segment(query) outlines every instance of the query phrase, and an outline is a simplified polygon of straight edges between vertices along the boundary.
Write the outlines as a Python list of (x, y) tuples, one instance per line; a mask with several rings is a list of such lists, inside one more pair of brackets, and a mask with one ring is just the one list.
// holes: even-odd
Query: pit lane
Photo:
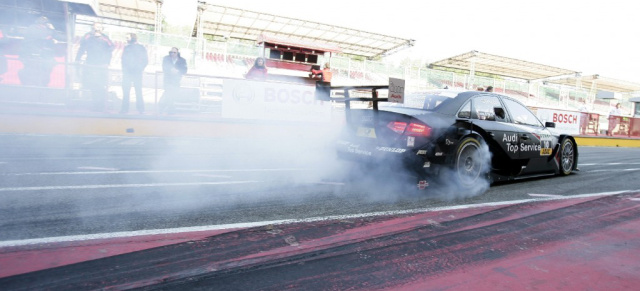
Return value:
[(466, 193), (443, 193), (409, 191), (390, 181), (391, 177), (360, 176), (356, 179), (345, 179), (351, 168), (346, 164), (332, 160), (330, 155), (312, 154), (324, 152), (322, 143), (308, 143), (302, 150), (295, 144), (266, 147), (266, 143), (240, 144), (238, 140), (206, 139), (187, 140), (179, 139), (105, 137), (80, 137), (59, 139), (49, 136), (6, 136), (3, 153), (0, 194), (3, 204), (1, 241), (15, 241), (107, 233), (151, 230), (253, 223), (268, 223), (276, 221), (414, 211), (450, 206), (534, 199), (640, 189), (640, 148), (580, 147), (580, 171), (570, 176), (533, 179), (494, 185), (483, 195), (466, 197)]
[[(495, 185), (482, 195), (467, 197), (462, 193), (451, 197), (428, 192), (402, 191), (383, 177), (344, 179), (350, 167), (341, 163), (327, 163), (331, 156), (322, 154), (325, 144), (317, 142), (305, 143), (284, 143), (269, 141), (247, 144), (235, 139), (196, 139), (130, 138), (97, 136), (60, 138), (51, 136), (5, 135), (2, 142), (0, 210), (0, 266), (0, 284), (14, 288), (126, 288), (139, 287), (173, 289), (235, 288), (239, 286), (277, 290), (284, 286), (341, 288), (379, 286), (425, 289), (467, 285), (491, 291), (490, 281), (498, 281), (506, 288), (522, 288), (543, 279), (579, 288), (566, 273), (554, 277), (543, 273), (561, 274), (559, 266), (593, 273), (593, 267), (605, 269), (616, 279), (583, 283), (582, 287), (622, 288), (636, 284), (625, 275), (633, 265), (635, 244), (625, 244), (621, 232), (633, 236), (640, 166), (640, 148), (580, 147), (580, 171), (567, 177), (539, 178)], [(371, 278), (368, 273), (396, 270), (403, 276)], [(336, 266), (347, 273), (330, 278), (318, 277)], [(171, 263), (139, 270), (138, 264), (150, 266), (166, 257)], [(444, 237), (425, 229), (447, 229)], [(504, 273), (527, 280), (505, 280)], [(230, 256), (202, 257), (203, 252)], [(619, 256), (614, 267), (606, 257)], [(578, 251), (580, 244), (589, 244), (587, 251)], [(521, 267), (535, 261), (534, 269)], [(475, 233), (469, 241), (465, 229)], [(280, 274), (292, 274), (286, 281)], [(435, 255), (443, 260), (427, 260)], [(241, 254), (256, 258), (246, 260)]]

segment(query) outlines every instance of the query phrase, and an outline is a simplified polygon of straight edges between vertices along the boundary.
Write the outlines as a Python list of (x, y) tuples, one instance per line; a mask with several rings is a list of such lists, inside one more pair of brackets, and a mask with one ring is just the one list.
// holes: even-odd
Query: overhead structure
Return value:
[(341, 52), (341, 47), (331, 44), (310, 41), (308, 40), (295, 40), (288, 38), (281, 38), (268, 35), (260, 35), (257, 40), (257, 44), (264, 43), (271, 43), (290, 46), (295, 47), (303, 47), (303, 48), (329, 52), (334, 53)]
[(98, 0), (60, 0), (60, 2), (67, 2), (69, 6), (69, 10), (74, 13), (84, 15), (96, 16), (99, 9)]
[(414, 41), (410, 39), (406, 39), (321, 23), (301, 19), (291, 18), (230, 7), (208, 4), (202, 16), (203, 23), (202, 28), (204, 34), (222, 38), (232, 38), (244, 40), (257, 40), (261, 34), (282, 39), (290, 39), (295, 42), (303, 42), (324, 43), (339, 47), (343, 54), (363, 56), (369, 59), (374, 59), (396, 51), (402, 48), (412, 46)]
[(108, 18), (141, 24), (152, 25), (156, 26), (156, 15), (158, 6), (155, 0), (98, 0), (99, 4), (98, 7), (98, 16)]
[(474, 51), (473, 51), (431, 63), (429, 66), (436, 69), (441, 68), (448, 68), (466, 71), (473, 75), (474, 72), (480, 72), (492, 75), (521, 79), (529, 81), (538, 80), (564, 76), (575, 76), (578, 72), (537, 63)]
[(628, 93), (640, 91), (640, 83), (635, 83), (626, 81), (603, 77), (596, 74), (595, 75), (579, 76), (556, 79), (547, 81), (548, 83), (571, 86), (575, 86), (578, 82), (583, 88), (589, 88), (593, 90), (599, 90), (622, 93)]

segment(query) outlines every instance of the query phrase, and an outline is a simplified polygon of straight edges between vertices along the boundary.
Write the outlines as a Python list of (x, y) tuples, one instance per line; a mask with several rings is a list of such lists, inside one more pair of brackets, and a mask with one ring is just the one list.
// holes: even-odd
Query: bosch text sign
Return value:
[(550, 109), (538, 109), (537, 114), (538, 118), (543, 122), (554, 122), (556, 125), (556, 130), (559, 132), (569, 134), (579, 134), (579, 129), (581, 114), (578, 112), (560, 110)]
[(315, 99), (315, 88), (311, 86), (292, 84), (273, 83), (247, 80), (230, 80), (224, 80), (223, 89), (222, 118), (227, 118), (265, 120), (296, 121), (325, 122), (331, 120), (331, 107), (330, 103)]

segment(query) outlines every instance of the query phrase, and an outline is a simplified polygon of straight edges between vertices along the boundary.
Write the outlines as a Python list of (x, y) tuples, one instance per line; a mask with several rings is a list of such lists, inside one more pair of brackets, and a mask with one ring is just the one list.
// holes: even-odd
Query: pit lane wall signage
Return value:
[(401, 79), (389, 78), (389, 89), (388, 100), (389, 102), (400, 103), (404, 103), (405, 80)]
[(222, 117), (227, 118), (261, 120), (288, 121), (327, 122), (331, 121), (331, 106), (330, 102), (315, 100), (315, 87), (302, 85), (275, 83), (245, 80), (224, 80), (223, 85)]
[(537, 109), (536, 116), (543, 122), (554, 122), (556, 125), (556, 129), (559, 133), (572, 134), (579, 134), (581, 114), (578, 112), (567, 111), (550, 109)]

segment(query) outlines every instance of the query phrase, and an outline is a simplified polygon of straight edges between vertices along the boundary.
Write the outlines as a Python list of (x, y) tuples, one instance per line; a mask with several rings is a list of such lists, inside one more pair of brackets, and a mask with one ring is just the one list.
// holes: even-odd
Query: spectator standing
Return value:
[(582, 98), (581, 103), (579, 108), (580, 114), (580, 133), (582, 134), (586, 134), (586, 130), (588, 126), (589, 120), (589, 116), (588, 109), (586, 105), (586, 100)]
[(265, 59), (261, 57), (258, 57), (254, 62), (254, 66), (248, 71), (245, 77), (245, 78), (249, 79), (258, 80), (266, 80), (268, 75), (268, 70), (265, 63)]
[(324, 82), (330, 83), (332, 78), (332, 73), (330, 69), (330, 65), (327, 61), (327, 63), (325, 63), (323, 69), (321, 70), (316, 70), (312, 69), (310, 75), (311, 78), (318, 77)]
[(160, 101), (160, 112), (174, 113), (174, 103), (179, 93), (180, 84), (182, 77), (187, 71), (187, 64), (185, 59), (180, 54), (178, 48), (172, 47), (168, 55), (163, 58), (163, 70), (164, 76), (163, 80), (164, 86), (164, 93)]
[(620, 120), (620, 116), (622, 113), (620, 109), (621, 104), (617, 103), (615, 107), (610, 111), (609, 116), (609, 124), (608, 128), (607, 135), (612, 136), (613, 134), (614, 129), (618, 126)]
[(77, 53), (75, 61), (81, 63), (83, 56), (86, 56), (82, 70), (82, 83), (83, 89), (88, 89), (91, 93), (94, 111), (104, 111), (107, 97), (108, 77), (108, 67), (111, 61), (112, 53), (114, 47), (113, 43), (107, 35), (103, 33), (103, 26), (99, 23), (94, 23), (90, 32), (86, 33), (80, 41), (80, 46)]
[(485, 90), (485, 92), (493, 92), (493, 87), (492, 86), (488, 86)]
[(124, 47), (121, 60), (122, 64), (122, 71), (123, 75), (122, 79), (123, 101), (120, 113), (125, 114), (129, 111), (131, 85), (133, 85), (136, 96), (136, 108), (140, 114), (144, 114), (144, 101), (142, 93), (142, 79), (144, 70), (148, 63), (148, 56), (147, 51), (144, 46), (140, 45), (137, 41), (137, 35), (134, 33), (129, 33), (127, 37), (128, 44)]
[[(1, 75), (5, 74), (7, 72), (8, 68), (8, 64), (7, 60), (5, 56), (4, 46), (6, 41), (3, 33), (1, 29), (0, 30), (0, 75)], [(2, 77), (0, 76), (0, 83), (2, 81)]]
[(19, 77), (21, 84), (29, 86), (38, 86), (45, 87), (49, 84), (53, 68), (55, 64), (55, 45), (57, 42), (54, 38), (55, 29), (47, 17), (41, 15), (34, 23), (27, 28), (22, 47), (20, 51), (20, 59), (23, 64), (23, 68), (19, 71)]

